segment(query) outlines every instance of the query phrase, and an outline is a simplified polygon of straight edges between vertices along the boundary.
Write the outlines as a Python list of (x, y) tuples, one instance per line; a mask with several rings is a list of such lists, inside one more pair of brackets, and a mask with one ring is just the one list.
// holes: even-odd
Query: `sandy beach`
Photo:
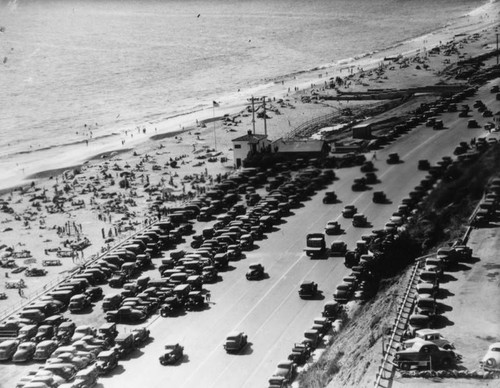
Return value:
[[(7, 170), (1, 181), (0, 256), (2, 260), (0, 292), (4, 292), (8, 298), (0, 301), (0, 318), (3, 318), (64, 278), (73, 270), (164, 213), (162, 209), (176, 206), (193, 198), (223, 176), (232, 172), (234, 165), (231, 140), (253, 130), (249, 95), (243, 95), (240, 104), (230, 105), (218, 100), (218, 107), (175, 118), (155, 128), (140, 126), (117, 137), (115, 145), (99, 140), (74, 145), (71, 151), (56, 158), (58, 149), (51, 149), (40, 155), (42, 160), (31, 160), (27, 154), (22, 173), (18, 170)], [(447, 79), (444, 70), (455, 62), (494, 49), (499, 3), (491, 2), (453, 25), (414, 40), (411, 44), (340, 64), (334, 73), (319, 68), (316, 72), (270, 84), (263, 90), (254, 90), (255, 95), (267, 95), (267, 134), (272, 141), (285, 136), (297, 127), (313, 119), (337, 112), (338, 120), (349, 120), (341, 114), (348, 108), (362, 113), (364, 108), (384, 103), (384, 101), (343, 101), (316, 99), (317, 95), (337, 96), (341, 92), (359, 92), (371, 89), (398, 89), (428, 86), (440, 83), (464, 83), (459, 80)], [(39, 277), (25, 277), (25, 269), (34, 267), (47, 269), (47, 275)], [(7, 286), (21, 279), (26, 283), (23, 292)], [(342, 84), (335, 89), (329, 87), (330, 78), (342, 78)], [(264, 133), (263, 119), (257, 118), (255, 126), (256, 133)], [(43, 260), (59, 260), (61, 265), (41, 267)], [(383, 61), (401, 55), (399, 61)], [(429, 52), (435, 46), (442, 50)]]

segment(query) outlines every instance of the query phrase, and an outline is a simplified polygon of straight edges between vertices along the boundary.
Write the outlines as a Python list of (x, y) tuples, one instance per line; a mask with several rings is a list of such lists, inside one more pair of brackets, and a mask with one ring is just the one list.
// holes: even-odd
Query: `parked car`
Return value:
[(115, 345), (113, 349), (118, 354), (118, 358), (120, 359), (125, 357), (129, 354), (135, 349), (134, 338), (132, 333), (126, 333), (122, 332), (124, 333), (119, 333), (115, 339)]
[(135, 347), (140, 346), (144, 344), (149, 340), (150, 336), (150, 330), (145, 327), (141, 327), (143, 328), (134, 328), (131, 333), (133, 336)]
[(57, 341), (51, 340), (46, 340), (37, 344), (35, 352), (33, 358), (34, 360), (43, 361), (47, 360), (57, 348), (59, 346), (58, 345)]
[(352, 218), (357, 212), (357, 207), (353, 205), (346, 205), (342, 211), (342, 216), (345, 218)]
[(264, 267), (259, 263), (252, 263), (254, 264), (250, 264), (249, 269), (246, 274), (247, 281), (248, 280), (259, 280), (263, 278), (264, 276)]
[(142, 322), (147, 318), (147, 314), (142, 310), (130, 307), (121, 307), (117, 310), (111, 310), (106, 313), (105, 317), (106, 321), (111, 322)]
[(342, 311), (342, 305), (335, 301), (329, 301), (324, 304), (322, 315), (323, 317), (328, 319), (332, 321), (339, 318)]
[(11, 339), (13, 340), (6, 340), (0, 343), (0, 361), (9, 361), (13, 356), (16, 352), (19, 344), (19, 341), (15, 339)]
[(34, 338), (34, 342), (38, 343), (47, 340), (55, 338), (56, 332), (53, 326), (49, 325), (42, 325), (38, 327), (37, 333)]
[(500, 366), (500, 342), (497, 342), (490, 345), (485, 355), (480, 362), (481, 367), (486, 370), (498, 370)]
[(187, 297), (187, 299), (185, 303), (185, 308), (187, 311), (200, 310), (204, 308), (205, 306), (205, 299), (201, 291), (190, 291)]
[(117, 367), (118, 363), (118, 353), (114, 350), (106, 350), (108, 351), (103, 351), (98, 354), (96, 361), (96, 366), (98, 370), (100, 375), (104, 375), (107, 374)]
[(227, 353), (235, 353), (240, 351), (247, 345), (248, 341), (247, 335), (242, 332), (231, 332), (227, 337), (225, 342), (223, 346)]
[(449, 368), (456, 359), (456, 356), (454, 352), (450, 350), (446, 350), (439, 347), (434, 343), (427, 341), (418, 341), (410, 348), (396, 352), (394, 359), (394, 362), (399, 369), (408, 370), (414, 366), (419, 367), (445, 368)]
[(333, 241), (330, 247), (330, 256), (344, 256), (347, 251), (347, 244), (343, 241)]
[(298, 292), (300, 297), (303, 299), (308, 298), (313, 298), (317, 295), (318, 291), (318, 284), (313, 281), (306, 280), (301, 283), (301, 284)]
[(277, 367), (278, 368), (274, 371), (273, 376), (280, 376), (284, 378), (285, 383), (289, 383), (293, 381), (296, 375), (296, 365), (293, 361), (287, 360), (283, 360), (278, 363)]
[(295, 343), (290, 354), (288, 355), (288, 359), (298, 365), (302, 365), (306, 363), (309, 358), (311, 354), (311, 349), (307, 346), (305, 344), (299, 343)]
[(165, 345), (165, 353), (160, 356), (159, 360), (162, 366), (163, 365), (167, 365), (174, 364), (184, 357), (184, 347), (182, 346), (177, 343), (174, 344), (169, 344)]
[(422, 170), (425, 171), (430, 169), (430, 164), (428, 160), (419, 160), (418, 163), (418, 170)]
[(20, 344), (17, 348), (16, 352), (14, 353), (12, 357), (12, 361), (15, 363), (21, 363), (29, 361), (33, 358), (36, 348), (36, 344), (33, 342), (27, 341), (29, 342), (24, 342)]
[(456, 349), (454, 345), (440, 334), (437, 330), (427, 329), (423, 329), (415, 331), (415, 337), (409, 340), (405, 340), (402, 344), (402, 349), (406, 349), (412, 347), (416, 342), (421, 341), (426, 341), (431, 342), (435, 344), (439, 347), (447, 350)]

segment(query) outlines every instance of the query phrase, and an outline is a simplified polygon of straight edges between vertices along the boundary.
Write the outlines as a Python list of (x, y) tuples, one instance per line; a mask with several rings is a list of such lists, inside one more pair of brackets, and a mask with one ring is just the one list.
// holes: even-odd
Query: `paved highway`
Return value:
[[(362, 176), (358, 167), (336, 170), (340, 179), (317, 194), (283, 224), (265, 240), (257, 242), (260, 248), (247, 254), (247, 258), (233, 264), (234, 270), (223, 273), (223, 282), (208, 286), (212, 295), (210, 308), (202, 312), (193, 312), (177, 318), (156, 319), (150, 327), (155, 340), (144, 349), (145, 354), (122, 362), (124, 370), (109, 378), (99, 380), (105, 388), (138, 386), (146, 383), (148, 387), (265, 387), (279, 360), (286, 358), (294, 342), (301, 340), (303, 332), (311, 326), (314, 317), (321, 314), (323, 303), (331, 299), (337, 285), (348, 272), (341, 258), (329, 258), (325, 260), (310, 260), (303, 252), (306, 234), (310, 232), (322, 232), (327, 220), (339, 220), (346, 232), (343, 236), (327, 236), (327, 243), (342, 238), (352, 250), (356, 241), (364, 234), (375, 228), (382, 228), (401, 201), (420, 181), (427, 173), (417, 170), (418, 159), (427, 159), (434, 164), (443, 156), (452, 154), (457, 143), (485, 134), (484, 129), (466, 129), (466, 120), (458, 119), (458, 113), (446, 113), (441, 115), (447, 129), (436, 131), (421, 125), (383, 150), (377, 152), (377, 174), (381, 182), (368, 191), (357, 193), (352, 192), (351, 187), (354, 178)], [(186, 360), (177, 366), (163, 367), (156, 358), (161, 354), (163, 345), (169, 342), (181, 342), (187, 354)], [(227, 355), (222, 347), (226, 334), (233, 330), (242, 330), (248, 334), (250, 346), (239, 355)], [(369, 218), (372, 228), (355, 228), (339, 214), (346, 204), (354, 204)], [(298, 287), (303, 279), (316, 280), (326, 299), (303, 301), (298, 296)], [(269, 275), (268, 279), (255, 282), (246, 281), (244, 274), (250, 262), (261, 262)], [(393, 204), (377, 205), (370, 202), (373, 190), (384, 190)], [(324, 205), (321, 200), (325, 191), (334, 189), (342, 202), (335, 205)], [(497, 106), (494, 96), (486, 90), (465, 102), (472, 105), (473, 100), (481, 98), (489, 107)], [(384, 161), (391, 152), (398, 152), (404, 163), (389, 165)], [(475, 110), (472, 115), (482, 124), (485, 120)]]
[[(113, 374), (99, 379), (98, 388), (146, 387), (265, 387), (278, 362), (286, 358), (294, 342), (300, 342), (304, 331), (311, 327), (314, 317), (320, 316), (324, 302), (331, 300), (336, 287), (348, 272), (343, 263), (343, 258), (333, 257), (323, 260), (312, 260), (303, 253), (306, 233), (323, 231), (328, 220), (338, 220), (346, 232), (341, 236), (327, 236), (327, 244), (339, 239), (345, 241), (352, 250), (356, 241), (373, 229), (382, 228), (399, 204), (427, 173), (417, 170), (417, 160), (428, 159), (433, 165), (445, 155), (451, 156), (457, 144), (488, 133), (481, 129), (466, 129), (466, 120), (458, 118), (458, 113), (446, 113), (441, 116), (447, 129), (436, 131), (421, 125), (377, 153), (376, 172), (380, 182), (367, 191), (355, 193), (350, 189), (354, 178), (363, 176), (358, 167), (336, 170), (339, 179), (317, 194), (301, 208), (293, 210), (294, 214), (263, 240), (257, 242), (258, 249), (246, 253), (246, 259), (231, 263), (233, 268), (221, 274), (224, 281), (204, 286), (211, 291), (211, 303), (207, 309), (173, 318), (152, 317), (148, 323), (154, 340), (140, 350), (135, 351), (129, 359), (123, 360)], [(179, 342), (185, 347), (186, 358), (180, 364), (173, 366), (161, 366), (157, 358), (162, 354), (164, 343)], [(234, 330), (240, 330), (248, 334), (250, 344), (240, 355), (227, 355), (222, 346), (227, 334)], [(354, 228), (350, 221), (341, 217), (341, 209), (348, 204), (353, 204), (366, 215), (372, 226), (368, 228)], [(316, 281), (325, 299), (303, 300), (298, 297), (299, 284), (305, 279)], [(36, 364), (22, 367), (7, 365), (1, 367), (3, 377), (1, 386), (9, 387)], [(251, 262), (262, 262), (269, 277), (260, 281), (247, 281), (244, 275)], [(494, 111), (498, 111), (498, 103), (487, 87), (464, 103), (471, 105), (474, 100), (481, 99)], [(372, 192), (382, 189), (393, 204), (372, 204)], [(334, 205), (322, 204), (323, 192), (335, 190), (341, 202)], [(389, 166), (386, 161), (388, 153), (398, 152), (403, 163)], [(89, 315), (71, 315), (76, 324), (88, 323)], [(487, 121), (474, 109), (473, 116), (481, 124)], [(94, 308), (94, 316), (103, 316), (100, 302)], [(132, 326), (120, 325), (120, 330), (130, 330)], [(198, 222), (197, 230), (206, 225)], [(157, 269), (150, 272), (157, 278)], [(105, 294), (112, 291), (104, 286)]]

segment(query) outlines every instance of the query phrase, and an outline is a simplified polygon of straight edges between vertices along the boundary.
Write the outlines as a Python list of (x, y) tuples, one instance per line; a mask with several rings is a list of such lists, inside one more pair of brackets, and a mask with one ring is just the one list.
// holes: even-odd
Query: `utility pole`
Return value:
[(264, 95), (263, 98), (263, 105), (264, 123), (264, 133), (267, 137), (267, 131), (266, 110), (266, 100), (265, 102), (266, 97)]
[(255, 134), (255, 111), (254, 102), (254, 98), (252, 95), (251, 99), (252, 107), (252, 120), (253, 134)]

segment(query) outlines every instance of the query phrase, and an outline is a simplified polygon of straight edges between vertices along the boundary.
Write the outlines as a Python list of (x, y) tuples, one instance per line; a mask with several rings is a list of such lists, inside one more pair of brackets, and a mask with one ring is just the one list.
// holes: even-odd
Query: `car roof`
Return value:
[(422, 335), (436, 334), (440, 334), (440, 332), (436, 330), (427, 328), (423, 328), (425, 329), (420, 329), (415, 332)]
[(227, 336), (227, 338), (232, 337), (237, 337), (244, 334), (242, 333), (244, 332), (237, 331), (234, 331), (230, 332)]

